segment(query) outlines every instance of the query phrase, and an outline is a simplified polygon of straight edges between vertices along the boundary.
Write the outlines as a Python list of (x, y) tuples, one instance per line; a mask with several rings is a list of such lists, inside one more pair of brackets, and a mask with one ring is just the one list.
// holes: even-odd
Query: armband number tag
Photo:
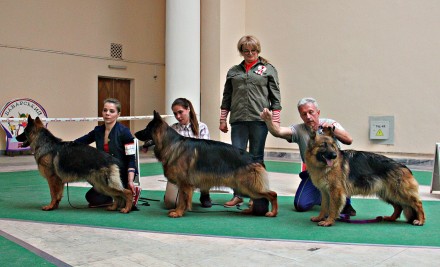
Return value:
[(135, 145), (134, 143), (129, 143), (131, 144), (125, 144), (125, 154), (128, 155), (135, 155), (136, 152)]

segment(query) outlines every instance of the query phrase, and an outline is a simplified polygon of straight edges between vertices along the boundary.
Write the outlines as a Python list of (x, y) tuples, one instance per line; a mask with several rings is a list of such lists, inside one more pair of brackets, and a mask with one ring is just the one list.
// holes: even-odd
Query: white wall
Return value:
[[(313, 96), (319, 101), (322, 117), (336, 118), (352, 135), (355, 141), (350, 147), (355, 149), (382, 152), (434, 154), (435, 143), (440, 141), (437, 126), (440, 122), (439, 108), (440, 60), (440, 2), (432, 0), (354, 1), (332, 0), (328, 1), (284, 0), (246, 0), (244, 9), (239, 18), (245, 20), (244, 30), (238, 22), (238, 28), (242, 32), (232, 31), (229, 36), (229, 51), (221, 50), (220, 58), (229, 59), (230, 53), (236, 53), (235, 45), (241, 35), (252, 34), (258, 37), (262, 44), (262, 55), (271, 61), (279, 72), (283, 110), (281, 116), (283, 126), (301, 122), (297, 112), (296, 105), (299, 99), (306, 96)], [(388, 115), (395, 117), (395, 145), (380, 145), (372, 143), (369, 139), (369, 116)], [(270, 148), (296, 149), (297, 146), (269, 136), (266, 146)], [(224, 30), (223, 40), (227, 39), (229, 25), (223, 21), (237, 21), (237, 14), (224, 12), (219, 19)], [(240, 62), (240, 58), (226, 66), (222, 66), (222, 84), (218, 90), (223, 90), (224, 75), (229, 67)], [(219, 113), (213, 112), (217, 119)], [(241, 6), (237, 4), (239, 11)]]
[[(435, 0), (344, 1), (340, 0), (319, 1), (315, 0), (202, 0), (201, 5), (201, 120), (208, 124), (213, 139), (230, 142), (230, 134), (220, 133), (218, 129), (219, 108), (227, 69), (241, 61), (236, 49), (237, 40), (244, 34), (255, 34), (262, 43), (262, 55), (270, 60), (278, 70), (281, 83), (283, 111), (281, 117), (283, 127), (300, 121), (296, 108), (297, 101), (304, 96), (313, 96), (319, 101), (323, 117), (335, 118), (355, 137), (351, 148), (381, 152), (433, 154), (435, 142), (439, 142), (437, 126), (440, 122), (438, 107), (440, 74), (440, 2)], [(122, 43), (124, 48), (124, 58), (146, 62), (165, 63), (165, 0), (80, 0), (76, 1), (60, 0), (31, 1), (21, 0), (1, 0), (0, 5), (0, 44), (69, 52), (96, 56), (109, 57), (110, 43)], [(153, 108), (164, 114), (170, 109), (165, 106), (165, 71), (163, 65), (156, 67), (151, 65), (125, 62), (127, 71), (110, 70), (107, 66), (118, 62), (89, 58), (0, 47), (0, 87), (3, 103), (17, 97), (30, 97), (41, 103), (51, 117), (71, 117), (94, 116), (97, 112), (97, 76), (107, 76), (133, 79), (132, 115), (151, 115)], [(375, 115), (395, 115), (395, 145), (376, 145), (368, 139), (368, 117)], [(91, 128), (92, 124), (52, 123), (49, 128), (65, 140), (73, 139)], [(291, 150), (297, 146), (269, 136), (266, 147)], [(134, 122), (133, 131), (143, 127), (146, 121)], [(0, 132), (0, 149), (4, 149), (4, 133)]]
[[(17, 0), (2, 0), (0, 4), (0, 44), (12, 47), (27, 47), (33, 50), (0, 47), (0, 71), (1, 105), (14, 98), (29, 97), (40, 103), (46, 110), (49, 117), (97, 117), (97, 82), (99, 76), (132, 79), (132, 90), (131, 115), (151, 115), (154, 109), (164, 113), (164, 84), (165, 2), (161, 0), (133, 0), (129, 1), (109, 0), (76, 1), (60, 0), (31, 1)], [(54, 122), (49, 124), (49, 129), (56, 135), (66, 140), (71, 140), (89, 131), (97, 123), (58, 123)], [(123, 44), (123, 57), (136, 63), (97, 59), (110, 57), (110, 43)], [(146, 125), (147, 121), (137, 121), (132, 124), (133, 131), (142, 128)], [(111, 64), (128, 66), (126, 70), (112, 70), (107, 67)], [(5, 150), (4, 131), (0, 133), (0, 149)], [(40, 50), (60, 51), (65, 54), (44, 52)], [(87, 56), (75, 56), (69, 54), (79, 54)], [(158, 65), (149, 65), (150, 62)]]

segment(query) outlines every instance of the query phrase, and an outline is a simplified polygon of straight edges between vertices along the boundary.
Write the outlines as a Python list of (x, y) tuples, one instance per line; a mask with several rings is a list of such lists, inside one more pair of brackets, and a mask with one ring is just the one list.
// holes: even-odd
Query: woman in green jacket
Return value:
[[(260, 111), (266, 108), (272, 111), (274, 124), (280, 122), (281, 101), (279, 83), (277, 72), (274, 66), (270, 64), (267, 60), (260, 56), (261, 48), (259, 40), (255, 37), (250, 35), (245, 35), (238, 41), (237, 48), (240, 54), (244, 59), (239, 65), (235, 65), (228, 71), (224, 88), (221, 107), (220, 124), (219, 128), (223, 133), (228, 133), (227, 117), (230, 112), (229, 122), (231, 125), (231, 140), (233, 145), (245, 151), (249, 141), (249, 152), (256, 162), (264, 163), (264, 150), (268, 129), (265, 123), (260, 117)], [(238, 192), (234, 192), (234, 197), (223, 205), (227, 207), (233, 207), (244, 202)]]

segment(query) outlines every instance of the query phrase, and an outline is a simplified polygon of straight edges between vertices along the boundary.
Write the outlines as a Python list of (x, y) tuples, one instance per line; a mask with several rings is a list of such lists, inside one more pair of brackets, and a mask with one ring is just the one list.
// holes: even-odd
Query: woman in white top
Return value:
[[(209, 131), (207, 125), (202, 122), (199, 122), (192, 104), (188, 99), (184, 98), (177, 98), (172, 104), (171, 108), (175, 117), (178, 122), (170, 126), (174, 129), (181, 135), (187, 137), (202, 139), (210, 139)], [(209, 209), (212, 205), (209, 193), (209, 192), (201, 192), (200, 198), (201, 206)]]

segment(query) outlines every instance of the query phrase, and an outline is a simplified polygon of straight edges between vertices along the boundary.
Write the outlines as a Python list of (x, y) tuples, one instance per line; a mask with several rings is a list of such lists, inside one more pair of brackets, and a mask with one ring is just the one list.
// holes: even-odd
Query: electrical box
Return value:
[(369, 138), (376, 143), (383, 144), (394, 144), (394, 116), (370, 116), (369, 119), (369, 130), (370, 128), (369, 134)]

